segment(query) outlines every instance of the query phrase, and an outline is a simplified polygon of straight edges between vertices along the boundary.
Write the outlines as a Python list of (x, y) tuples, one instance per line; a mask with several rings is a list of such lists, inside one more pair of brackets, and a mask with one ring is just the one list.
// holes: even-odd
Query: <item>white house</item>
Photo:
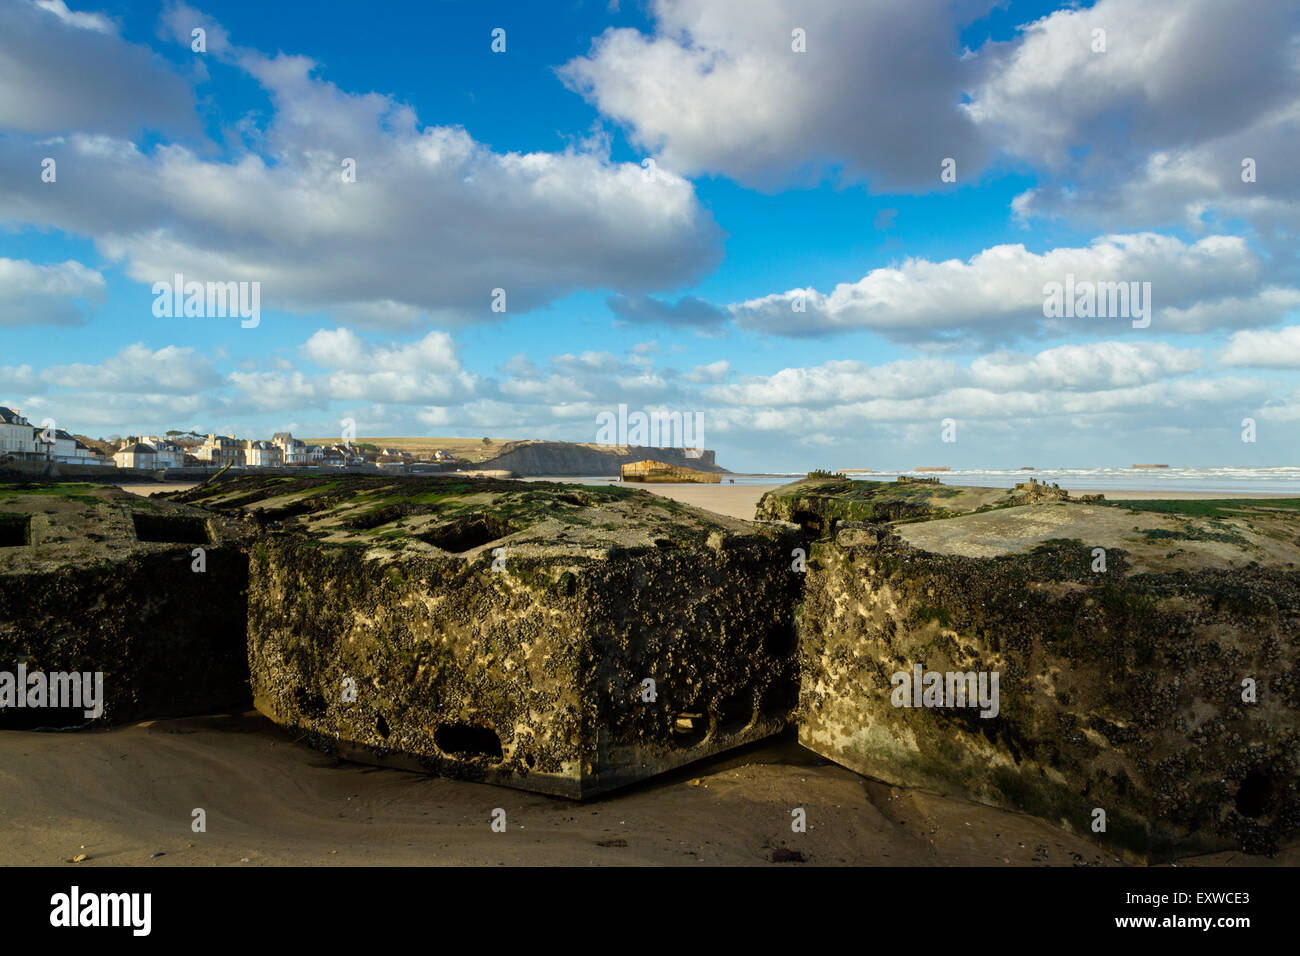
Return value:
[(0, 406), (0, 455), (6, 454), (25, 455), (36, 454), (39, 450), (37, 446), (35, 430), (28, 420), (20, 414), (18, 410)]
[(33, 427), (33, 441), (36, 454), (48, 460), (54, 460), (57, 444), (51, 433), (44, 429)]
[(115, 467), (115, 462), (94, 449), (90, 448), (80, 441), (74, 438), (74, 446), (72, 456), (58, 459), (61, 462), (70, 464), (105, 467)]
[(59, 463), (85, 465), (106, 465), (110, 464), (103, 456), (95, 452), (64, 429), (55, 429), (52, 434), (53, 443), (43, 443), (45, 432), (40, 429), (35, 429), (35, 439), (40, 446), (46, 449), (46, 455)]
[[(53, 457), (60, 462), (72, 462), (79, 458), (89, 456), (89, 449), (64, 429), (55, 429), (53, 433), (54, 442)], [(38, 429), (37, 436), (41, 434)]]
[(184, 467), (185, 450), (177, 443), (166, 438), (156, 437), (146, 437), (141, 439), (141, 443), (151, 447), (155, 452), (155, 467), (162, 469)]

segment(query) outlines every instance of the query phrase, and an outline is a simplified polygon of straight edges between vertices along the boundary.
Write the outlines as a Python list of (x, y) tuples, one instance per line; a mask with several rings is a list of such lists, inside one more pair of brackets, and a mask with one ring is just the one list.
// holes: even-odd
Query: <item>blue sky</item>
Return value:
[[(1076, 6), (948, 0), (893, 3), (700, 0), (555, 4), (441, 2), (380, 4), (112, 3), (13, 0), (0, 14), (0, 402), (93, 437), (191, 427), (257, 437), (288, 428), (303, 436), (335, 435), (350, 416), (362, 435), (457, 435), (595, 440), (597, 414), (618, 407), (703, 412), (706, 444), (733, 470), (1112, 465), (1157, 458), (1183, 464), (1294, 464), (1300, 407), (1295, 155), (1300, 155), (1300, 14), (1292, 3), (1261, 3), (1249, 18), (1219, 0), (1108, 0)], [(1042, 315), (1043, 287), (1072, 273), (1080, 280), (1152, 283), (1151, 325), (1137, 328), (1125, 317), (1053, 320)], [(151, 287), (180, 271), (188, 280), (259, 283), (261, 321), (244, 329), (236, 317), (155, 317)], [(1242, 419), (1256, 420), (1257, 441), (1242, 442)], [(956, 183), (940, 179), (944, 159), (956, 158)], [(506, 312), (491, 311), (494, 288), (506, 290)], [(344, 159), (356, 159), (356, 182), (339, 176)], [(41, 181), (43, 159), (57, 162), (54, 182)], [(940, 440), (946, 418), (956, 421), (956, 442)], [(192, 50), (193, 29), (205, 29), (206, 50)], [(505, 52), (491, 50), (495, 28), (505, 29)]]

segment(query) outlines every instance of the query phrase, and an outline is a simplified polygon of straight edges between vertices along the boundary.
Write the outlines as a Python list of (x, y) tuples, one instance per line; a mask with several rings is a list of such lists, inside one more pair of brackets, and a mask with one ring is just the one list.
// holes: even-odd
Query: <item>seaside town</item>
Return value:
[(404, 451), (361, 443), (340, 442), (328, 445), (309, 444), (285, 432), (274, 433), (269, 440), (235, 438), (211, 433), (203, 435), (182, 431), (170, 431), (162, 436), (130, 436), (106, 441), (72, 434), (60, 427), (33, 425), (19, 410), (0, 405), (0, 464), (23, 462), (157, 471), (178, 468), (290, 468), (375, 466), (378, 470), (442, 469), (462, 462), (443, 448), (423, 457)]

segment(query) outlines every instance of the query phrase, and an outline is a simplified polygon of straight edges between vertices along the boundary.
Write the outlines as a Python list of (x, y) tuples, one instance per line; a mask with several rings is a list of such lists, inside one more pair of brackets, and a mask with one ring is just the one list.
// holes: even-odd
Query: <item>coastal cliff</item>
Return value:
[(477, 464), (477, 469), (509, 471), (522, 476), (562, 476), (567, 477), (590, 476), (618, 477), (622, 465), (647, 460), (652, 460), (675, 466), (721, 474), (730, 473), (716, 464), (714, 450), (704, 450), (616, 445), (603, 446), (560, 442), (525, 441), (510, 444), (500, 455)]

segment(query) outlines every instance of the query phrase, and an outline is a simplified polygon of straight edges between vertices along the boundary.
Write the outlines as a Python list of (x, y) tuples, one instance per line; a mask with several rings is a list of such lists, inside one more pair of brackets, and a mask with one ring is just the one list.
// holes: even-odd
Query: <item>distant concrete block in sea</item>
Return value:
[(1168, 464), (1134, 464), (1131, 468), (1138, 469), (1166, 469), (1170, 467)]
[(673, 465), (654, 460), (645, 460), (637, 462), (624, 464), (620, 467), (622, 481), (633, 482), (674, 483), (679, 482), (702, 483), (720, 483), (720, 474)]
[(920, 466), (913, 469), (916, 472), (947, 472), (951, 470), (948, 466)]

